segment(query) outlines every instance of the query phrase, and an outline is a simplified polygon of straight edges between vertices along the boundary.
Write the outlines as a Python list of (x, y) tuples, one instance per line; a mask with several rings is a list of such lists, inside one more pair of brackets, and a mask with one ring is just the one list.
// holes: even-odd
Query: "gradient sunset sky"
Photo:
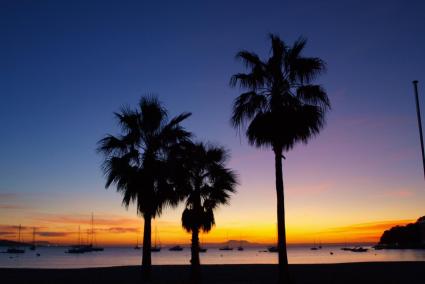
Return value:
[[(118, 129), (112, 114), (125, 104), (135, 105), (143, 94), (156, 94), (173, 115), (186, 111), (194, 113), (183, 125), (201, 140), (220, 143), (232, 151), (230, 166), (238, 172), (241, 182), (230, 206), (220, 208), (216, 213), (216, 226), (211, 233), (202, 237), (204, 242), (217, 242), (238, 238), (266, 243), (275, 241), (276, 221), (273, 156), (270, 151), (254, 149), (231, 128), (229, 121), (233, 99), (241, 92), (237, 89), (231, 89), (228, 84), (231, 74), (244, 71), (242, 64), (233, 58), (238, 50), (246, 49), (267, 57), (269, 50), (268, 33), (278, 33), (284, 41), (291, 43), (301, 35), (309, 39), (304, 55), (320, 57), (327, 62), (328, 72), (318, 80), (327, 90), (333, 106), (326, 128), (306, 146), (300, 145), (286, 155), (283, 167), (286, 197), (288, 241), (292, 243), (377, 241), (382, 231), (394, 225), (410, 222), (425, 214), (425, 184), (422, 170), (412, 80), (419, 79), (419, 92), (425, 95), (425, 1), (286, 1), (7, 1), (0, 1), (0, 239), (15, 239), (17, 225), (22, 224), (26, 241), (31, 239), (31, 227), (37, 227), (37, 239), (58, 243), (76, 242), (78, 226), (84, 231), (89, 228), (91, 212), (95, 214), (98, 241), (102, 244), (134, 244), (143, 224), (133, 208), (127, 211), (121, 205), (121, 197), (113, 189), (105, 190), (100, 166), (102, 157), (95, 153), (96, 142), (107, 133), (116, 133)], [(182, 211), (181, 207), (166, 211), (155, 223), (162, 243), (189, 243), (191, 237), (181, 229), (180, 218)], [(421, 105), (425, 112), (425, 98)]]

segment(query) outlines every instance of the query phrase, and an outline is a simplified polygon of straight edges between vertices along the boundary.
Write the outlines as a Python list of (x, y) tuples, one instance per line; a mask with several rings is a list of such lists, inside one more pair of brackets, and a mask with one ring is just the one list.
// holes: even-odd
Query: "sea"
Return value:
[[(79, 268), (141, 265), (142, 250), (136, 250), (131, 247), (105, 247), (104, 251), (79, 254), (66, 254), (67, 247), (38, 247), (35, 251), (27, 250), (22, 254), (8, 254), (3, 252), (8, 248), (0, 248), (0, 267), (5, 268)], [(409, 261), (425, 261), (425, 250), (374, 250), (371, 246), (367, 252), (354, 252), (341, 250), (342, 246), (323, 246), (322, 249), (312, 250), (307, 246), (288, 246), (288, 259), (291, 264), (348, 263), (353, 262)], [(266, 247), (245, 247), (243, 251), (234, 250), (228, 251), (223, 251), (216, 248), (208, 248), (207, 252), (200, 254), (202, 264), (277, 264), (277, 253), (268, 252)], [(152, 252), (152, 264), (157, 265), (188, 265), (190, 258), (190, 248), (186, 247), (181, 251), (170, 251), (165, 247), (159, 252)]]

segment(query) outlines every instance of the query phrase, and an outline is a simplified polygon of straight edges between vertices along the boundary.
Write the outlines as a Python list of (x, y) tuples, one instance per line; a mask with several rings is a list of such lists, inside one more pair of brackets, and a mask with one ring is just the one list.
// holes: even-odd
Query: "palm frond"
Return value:
[(128, 148), (128, 144), (121, 138), (108, 134), (105, 137), (98, 141), (97, 146), (98, 144), (97, 151), (98, 153), (102, 153), (106, 155), (109, 155), (115, 153), (124, 153)]
[(160, 128), (162, 123), (167, 120), (168, 114), (166, 109), (162, 107), (161, 103), (159, 101), (156, 97), (142, 97), (139, 104), (140, 110), (140, 127), (143, 132), (147, 133), (151, 133)]
[(123, 106), (120, 111), (121, 112), (116, 112), (114, 113), (116, 120), (117, 118), (118, 123), (126, 135), (127, 134), (131, 132), (137, 131), (139, 127), (139, 114), (136, 110), (132, 110), (131, 108), (127, 106)]
[(239, 84), (240, 88), (251, 88), (255, 90), (260, 86), (263, 84), (263, 76), (261, 75), (262, 71), (255, 69), (255, 73), (253, 72), (248, 74), (242, 73), (238, 73), (232, 76), (229, 82), (230, 86), (234, 87)]
[(288, 58), (291, 60), (295, 60), (303, 56), (301, 54), (304, 49), (306, 45), (307, 41), (305, 38), (301, 37), (297, 39), (289, 50)]
[(309, 104), (317, 105), (319, 106), (324, 110), (326, 110), (331, 107), (329, 98), (328, 97), (326, 92), (321, 85), (305, 85), (297, 88), (296, 93), (297, 97), (303, 102)]
[(267, 62), (267, 69), (271, 70), (272, 73), (277, 73), (275, 72), (281, 73), (282, 71), (282, 67), (284, 64), (284, 59), (286, 55), (287, 49), (287, 48), (284, 42), (276, 35), (270, 34), (271, 46), (271, 56)]
[(258, 94), (254, 91), (250, 91), (242, 94), (235, 99), (233, 105), (233, 109), (231, 121), (234, 127), (238, 127), (243, 126), (245, 121), (249, 121), (251, 119), (259, 112), (263, 111), (267, 106), (267, 98), (263, 95)]
[(241, 60), (245, 65), (245, 67), (250, 68), (254, 68), (257, 66), (262, 64), (262, 62), (258, 56), (257, 54), (244, 50), (240, 51), (236, 54), (236, 59)]
[(195, 220), (193, 210), (188, 208), (185, 208), (182, 214), (182, 226), (187, 232), (191, 232), (193, 227), (195, 223), (194, 218)]
[(290, 71), (291, 69), (290, 76), (291, 80), (298, 81), (302, 84), (306, 83), (308, 84), (318, 76), (326, 71), (326, 65), (322, 59), (318, 58), (309, 57), (311, 58), (304, 57), (302, 58), (298, 58), (292, 61), (291, 60)]

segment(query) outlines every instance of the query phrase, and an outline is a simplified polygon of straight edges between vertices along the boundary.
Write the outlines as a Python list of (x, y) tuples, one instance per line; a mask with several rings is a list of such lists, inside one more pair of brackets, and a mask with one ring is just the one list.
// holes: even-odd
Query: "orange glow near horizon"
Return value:
[[(288, 244), (303, 244), (316, 242), (325, 243), (363, 242), (368, 243), (376, 243), (383, 232), (395, 225), (405, 225), (416, 220), (392, 220), (390, 221), (380, 221), (336, 227), (322, 228), (319, 232), (315, 227), (314, 231), (306, 227), (293, 227), (289, 225), (287, 229)], [(82, 242), (89, 242), (91, 237), (89, 233), (91, 227), (89, 218), (75, 218), (65, 215), (36, 217), (38, 224), (22, 224), (22, 240), (28, 242), (32, 241), (32, 229), (36, 227), (37, 241), (47, 241), (54, 244), (68, 245), (77, 243), (79, 226)], [(136, 241), (142, 244), (143, 221), (138, 218), (118, 217), (118, 216), (108, 218), (96, 217), (95, 222), (95, 241), (100, 245), (114, 246), (135, 245)], [(253, 243), (266, 244), (276, 243), (276, 229), (274, 224), (252, 223), (246, 226), (240, 225), (236, 227), (229, 224), (223, 224), (218, 227), (214, 227), (212, 231), (205, 234), (201, 233), (200, 240), (204, 243), (220, 243), (229, 240), (246, 240)], [(177, 244), (190, 244), (190, 234), (184, 231), (178, 222), (159, 220), (153, 222), (152, 237), (152, 243), (155, 238), (155, 228), (157, 229), (159, 242), (164, 245)], [(1, 239), (16, 240), (17, 226), (7, 225), (0, 225)]]

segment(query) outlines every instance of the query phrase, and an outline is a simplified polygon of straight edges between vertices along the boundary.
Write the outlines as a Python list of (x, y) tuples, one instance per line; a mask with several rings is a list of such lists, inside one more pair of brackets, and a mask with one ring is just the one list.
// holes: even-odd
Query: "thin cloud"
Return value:
[(7, 200), (16, 199), (17, 195), (16, 193), (10, 193), (4, 192), (6, 193), (0, 193), (0, 198), (2, 201)]
[(399, 190), (393, 191), (385, 193), (384, 195), (388, 196), (397, 197), (409, 197), (414, 195), (414, 192), (410, 190), (406, 189), (401, 189)]
[[(34, 220), (38, 222), (44, 222), (60, 224), (91, 225), (91, 215), (78, 215), (78, 216), (66, 214), (61, 215), (51, 214), (41, 214), (32, 218)], [(110, 227), (116, 226), (140, 224), (140, 220), (136, 218), (111, 217), (110, 218), (100, 217), (96, 217), (95, 222), (96, 226), (112, 226)]]
[[(100, 230), (102, 231), (106, 231), (112, 233), (119, 233), (117, 234), (126, 233), (139, 233), (140, 231), (140, 229), (138, 228), (116, 227), (112, 227), (110, 228)], [(98, 231), (97, 229), (96, 231)]]
[(365, 223), (359, 224), (355, 224), (347, 226), (334, 228), (329, 229), (327, 232), (340, 233), (351, 233), (349, 234), (357, 233), (377, 232), (381, 232), (381, 233), (390, 228), (397, 225), (404, 225), (415, 221), (413, 220), (393, 220), (389, 221), (384, 221)]
[(25, 231), (33, 228), (25, 226), (23, 226), (7, 225), (0, 225), (0, 230), (2, 231), (6, 231), (17, 232), (20, 226), (21, 230), (21, 231)]
[(0, 204), (0, 210), (10, 210), (23, 209), (24, 207), (19, 205), (5, 204)]
[(65, 237), (69, 235), (70, 235), (70, 233), (64, 232), (39, 232), (35, 233), (39, 236), (46, 237)]
[(334, 183), (332, 182), (323, 182), (323, 183), (307, 185), (296, 186), (292, 186), (287, 189), (288, 193), (292, 195), (316, 195), (331, 191), (333, 189)]

